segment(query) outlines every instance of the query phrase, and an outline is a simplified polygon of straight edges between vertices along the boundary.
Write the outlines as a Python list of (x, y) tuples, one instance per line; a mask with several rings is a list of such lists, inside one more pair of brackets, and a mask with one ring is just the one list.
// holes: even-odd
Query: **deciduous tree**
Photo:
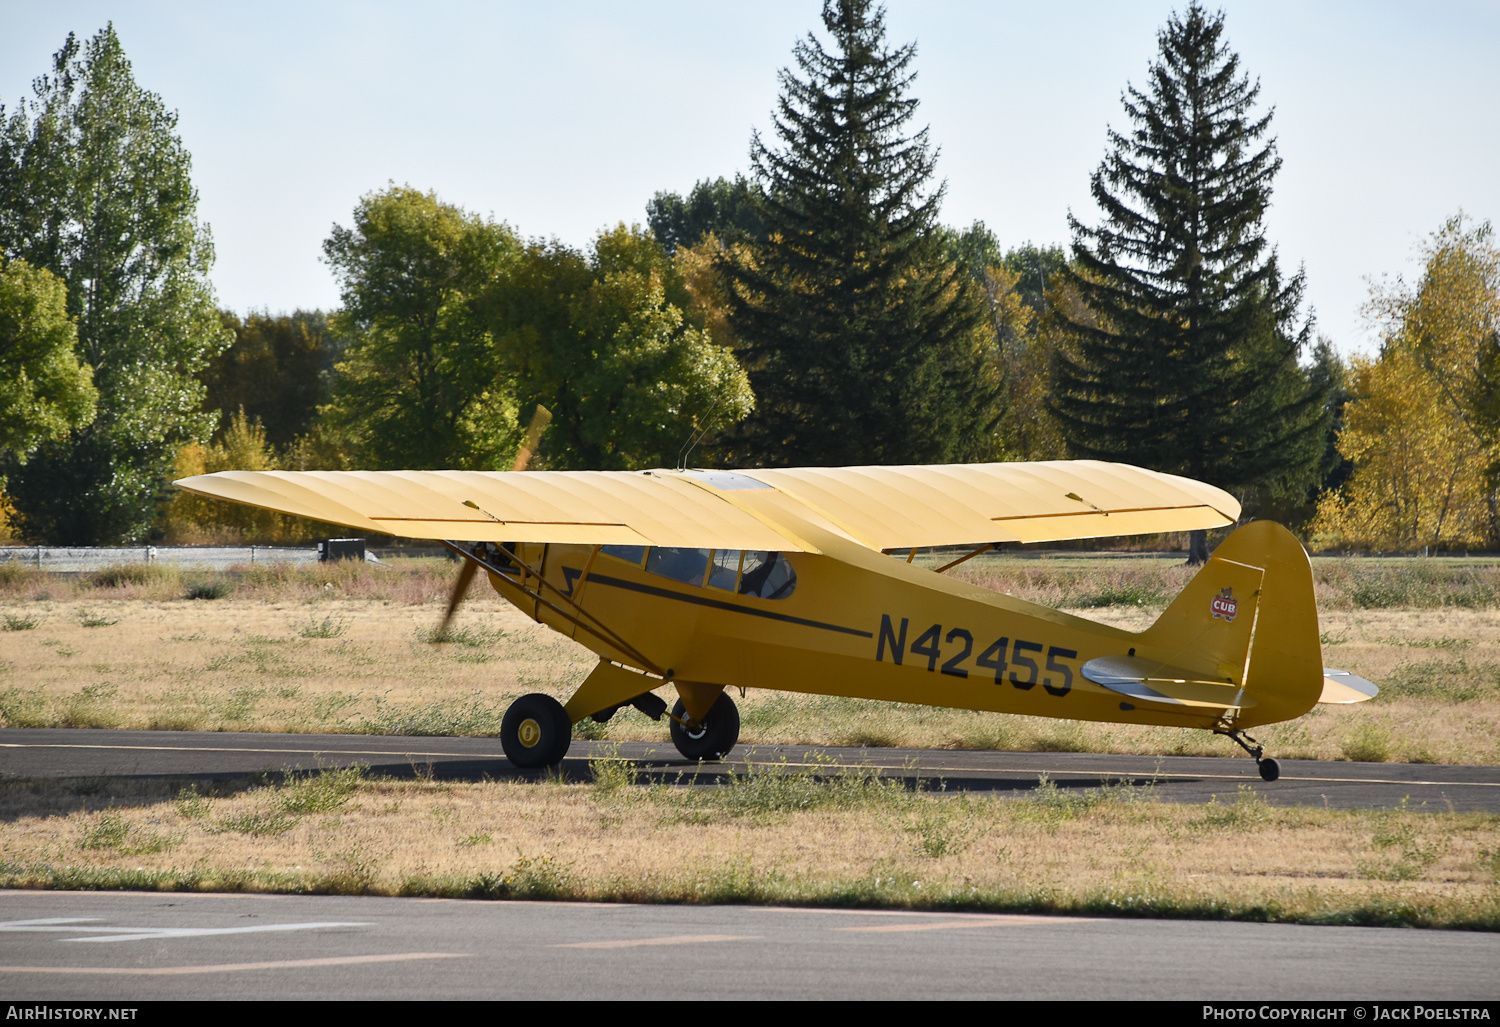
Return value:
[(66, 288), (58, 278), (19, 259), (5, 264), (0, 260), (0, 454), (21, 461), (43, 441), (65, 435), (69, 430), (93, 420), (97, 395), (88, 366), (81, 364), (76, 353), (77, 332), (66, 308)]
[(176, 132), (176, 116), (137, 83), (112, 26), (82, 44), (71, 34), (47, 74), (36, 81), (34, 101), (7, 117), (0, 132), (0, 253), (52, 272), (66, 284), (68, 312), (76, 320), (78, 360), (91, 368), (98, 398), (95, 418), (61, 438), (43, 442), (23, 466), (12, 458), (6, 464), (16, 523), (25, 536), (59, 542), (100, 544), (140, 537), (156, 516), (180, 444), (208, 436), (213, 419), (200, 410), (203, 390), (195, 375), (226, 342), (207, 277), (213, 254), (208, 229), (198, 223), (188, 154)]
[(1387, 549), (1500, 547), (1497, 486), (1500, 469), (1500, 251), (1488, 224), (1471, 227), (1461, 216), (1448, 221), (1423, 248), (1424, 271), (1415, 288), (1398, 280), (1391, 288), (1378, 288), (1367, 311), (1383, 329), (1384, 339), (1378, 360), (1355, 359), (1337, 448), (1354, 465), (1343, 488), (1327, 492), (1320, 503), (1315, 531), (1323, 543)]
[(332, 382), (332, 402), (322, 411), (321, 428), (337, 437), (357, 465), (374, 469), (507, 469), (520, 437), (511, 380), (499, 361), (483, 299), (495, 282), (514, 269), (522, 255), (522, 244), (506, 225), (471, 214), (410, 187), (394, 187), (365, 196), (356, 208), (351, 228), (336, 226), (324, 247), (325, 257), (341, 281), (343, 308), (331, 318), (334, 331), (350, 340)]
[(243, 318), (227, 311), (220, 314), (225, 325), (234, 334), (230, 346), (212, 360), (201, 376), (206, 388), (204, 408), (221, 416), (219, 435), (228, 430), (234, 413), (242, 409), (251, 420), (261, 423), (269, 446), (284, 450), (309, 432), (319, 405), (327, 402), (329, 381), (333, 365), (342, 357), (343, 340), (329, 331), (327, 315), (320, 311), (298, 311), (286, 316), (252, 311)]
[(623, 224), (598, 236), (587, 256), (557, 243), (532, 245), (518, 271), (499, 285), (492, 301), (500, 328), (500, 345), (516, 367), (523, 411), (540, 402), (554, 414), (541, 448), (540, 462), (554, 469), (627, 469), (673, 465), (690, 437), (701, 430), (710, 443), (717, 430), (743, 419), (754, 405), (746, 375), (730, 351), (716, 344), (705, 326), (693, 323), (683, 309), (692, 302), (677, 267), (650, 233)]

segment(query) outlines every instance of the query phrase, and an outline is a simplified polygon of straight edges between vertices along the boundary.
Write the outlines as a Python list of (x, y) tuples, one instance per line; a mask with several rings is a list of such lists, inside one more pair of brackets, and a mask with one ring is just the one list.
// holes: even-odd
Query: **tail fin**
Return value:
[(1306, 553), (1289, 531), (1274, 522), (1258, 520), (1233, 532), (1156, 622), (1142, 634), (1138, 657), (1189, 670), (1206, 679), (1240, 685), (1254, 701), (1241, 711), (1236, 725), (1243, 728), (1295, 718), (1308, 711), (1318, 700), (1324, 686), (1320, 642), (1310, 563)]

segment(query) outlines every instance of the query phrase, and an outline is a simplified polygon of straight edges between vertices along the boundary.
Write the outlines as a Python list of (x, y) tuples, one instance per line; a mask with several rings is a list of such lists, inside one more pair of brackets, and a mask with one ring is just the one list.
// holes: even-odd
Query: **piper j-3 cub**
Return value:
[[(1228, 493), (1201, 482), (1120, 464), (1079, 461), (972, 465), (620, 472), (221, 472), (177, 481), (190, 491), (374, 533), (441, 540), (464, 559), (448, 611), (450, 618), (479, 568), (497, 591), (529, 616), (590, 648), (601, 660), (565, 704), (541, 693), (515, 699), (502, 721), (501, 742), (508, 759), (522, 768), (556, 765), (568, 751), (573, 725), (587, 717), (602, 721), (627, 704), (668, 723), (672, 741), (687, 759), (721, 758), (737, 744), (740, 717), (727, 689), (752, 687), (1058, 718), (1197, 728), (1228, 736), (1255, 758), (1262, 778), (1274, 781), (1280, 771), (1247, 730), (1303, 715), (1317, 703), (1354, 703), (1374, 696), (1376, 687), (1353, 674), (1323, 669), (1310, 561), (1286, 528), (1263, 520), (1234, 530), (1153, 625), (1135, 634), (952, 579), (945, 571), (996, 546), (1220, 527), (1235, 522), (1241, 507)], [(966, 546), (968, 550), (933, 570), (913, 563), (918, 548)], [(677, 692), (671, 712), (656, 691), (668, 685)]]

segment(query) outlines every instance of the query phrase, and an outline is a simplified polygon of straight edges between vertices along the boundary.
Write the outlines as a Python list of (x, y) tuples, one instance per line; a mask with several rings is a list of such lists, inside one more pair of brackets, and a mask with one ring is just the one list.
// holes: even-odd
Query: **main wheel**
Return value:
[(1279, 777), (1279, 766), (1276, 760), (1269, 758), (1264, 758), (1259, 761), (1258, 766), (1259, 773), (1263, 780), (1269, 782), (1276, 781)]
[(572, 724), (562, 705), (553, 697), (539, 693), (532, 693), (515, 700), (508, 709), (501, 723), (501, 745), (508, 759), (519, 768), (532, 768), (552, 766), (561, 762), (568, 750), (571, 740)]
[(718, 759), (728, 754), (737, 743), (740, 726), (740, 719), (736, 705), (726, 693), (721, 693), (700, 725), (693, 728), (685, 727), (681, 721), (687, 718), (685, 708), (680, 698), (674, 705), (670, 722), (671, 739), (682, 755), (688, 759), (701, 760)]

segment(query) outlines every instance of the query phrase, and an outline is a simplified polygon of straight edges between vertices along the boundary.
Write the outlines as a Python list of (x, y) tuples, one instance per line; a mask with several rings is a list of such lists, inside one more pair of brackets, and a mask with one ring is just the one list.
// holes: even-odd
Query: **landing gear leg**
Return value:
[(1279, 779), (1279, 766), (1276, 760), (1263, 756), (1263, 746), (1251, 737), (1237, 730), (1218, 730), (1214, 733), (1222, 734), (1229, 737), (1255, 759), (1259, 773), (1264, 781), (1271, 782)]

